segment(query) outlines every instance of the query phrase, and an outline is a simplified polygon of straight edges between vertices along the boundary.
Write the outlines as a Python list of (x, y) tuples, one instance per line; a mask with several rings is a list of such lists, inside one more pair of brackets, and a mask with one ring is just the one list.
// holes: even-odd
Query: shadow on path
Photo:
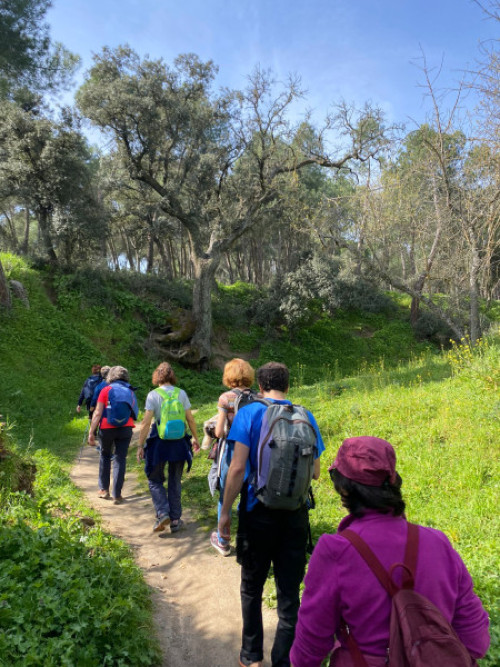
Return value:
[[(209, 545), (209, 533), (191, 519), (188, 512), (184, 511), (185, 528), (172, 535), (168, 529), (161, 533), (153, 533), (154, 511), (149, 495), (139, 492), (135, 473), (128, 472), (123, 491), (124, 505), (115, 506), (112, 501), (99, 499), (97, 495), (97, 482), (99, 455), (95, 448), (85, 447), (71, 474), (74, 483), (84, 491), (90, 504), (100, 512), (106, 529), (130, 545), (136, 560), (152, 590), (157, 631), (164, 657), (161, 667), (233, 667), (238, 664), (241, 630), (241, 613), (239, 593), (240, 573), (234, 554), (225, 558), (217, 554)], [(264, 604), (263, 609), (265, 637), (265, 666), (270, 664), (269, 656), (277, 620), (276, 611), (267, 609)], [(135, 456), (135, 448), (131, 447), (129, 456)]]

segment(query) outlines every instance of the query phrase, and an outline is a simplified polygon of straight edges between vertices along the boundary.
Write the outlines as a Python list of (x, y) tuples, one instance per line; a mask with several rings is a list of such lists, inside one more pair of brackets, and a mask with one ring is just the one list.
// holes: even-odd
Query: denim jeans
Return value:
[(126, 459), (130, 442), (132, 437), (132, 426), (125, 426), (123, 427), (101, 429), (99, 435), (101, 446), (99, 469), (99, 489), (109, 491), (110, 486), (111, 460), (113, 456), (113, 497), (117, 498), (121, 496), (125, 476), (126, 466)]
[(255, 662), (263, 660), (262, 592), (272, 563), (276, 585), (277, 597), (278, 624), (271, 654), (272, 667), (290, 667), (289, 653), (293, 642), (299, 606), (299, 588), (304, 575), (308, 529), (308, 512), (305, 506), (295, 511), (267, 509), (260, 501), (252, 511), (240, 513), (238, 534), (241, 569), (241, 599), (243, 623), (241, 657)]
[[(168, 515), (172, 521), (177, 520), (181, 517), (182, 512), (181, 499), (181, 479), (184, 465), (184, 461), (172, 461), (166, 462), (164, 461), (157, 464), (148, 477), (148, 482), (153, 503), (157, 517)], [(164, 473), (165, 465), (168, 465), (168, 485), (166, 490), (164, 484), (166, 479)]]

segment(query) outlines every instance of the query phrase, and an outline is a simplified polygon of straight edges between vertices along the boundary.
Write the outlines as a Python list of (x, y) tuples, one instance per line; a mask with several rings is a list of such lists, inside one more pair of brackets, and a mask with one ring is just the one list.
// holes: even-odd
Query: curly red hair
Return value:
[(249, 388), (253, 385), (255, 378), (255, 371), (247, 361), (239, 358), (235, 358), (226, 363), (223, 374), (222, 383), (229, 388)]

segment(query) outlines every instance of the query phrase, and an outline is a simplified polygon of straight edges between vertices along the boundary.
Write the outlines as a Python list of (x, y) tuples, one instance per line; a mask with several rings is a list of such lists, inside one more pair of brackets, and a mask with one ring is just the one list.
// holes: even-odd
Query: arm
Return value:
[(188, 424), (191, 433), (193, 437), (192, 444), (193, 442), (193, 448), (194, 452), (198, 452), (200, 450), (200, 446), (198, 441), (197, 432), (197, 427), (194, 418), (190, 409), (185, 411), (186, 420)]
[(144, 459), (144, 444), (146, 440), (150, 430), (152, 421), (155, 413), (151, 410), (146, 410), (143, 419), (139, 435), (137, 455), (137, 460), (138, 462)]
[(77, 413), (80, 413), (81, 411), (81, 407), (83, 403), (84, 399), (84, 393), (85, 383), (80, 393), (76, 409)]
[(242, 487), (245, 475), (247, 461), (249, 456), (249, 447), (236, 441), (232, 460), (229, 469), (224, 490), (224, 498), (218, 528), (220, 535), (223, 539), (230, 540), (230, 522), (231, 524), (230, 511), (234, 501), (240, 492)]
[(325, 448), (319, 428), (315, 419), (313, 415), (308, 410), (308, 415), (316, 434), (318, 453), (318, 455), (314, 462), (313, 476), (311, 477), (315, 480), (318, 480), (320, 476), (320, 458), (325, 450)]
[(299, 611), (298, 620), (295, 632), (295, 637), (290, 654), (291, 664), (302, 667), (320, 667), (324, 659), (333, 648), (335, 640), (335, 634), (340, 622), (340, 609), (339, 586), (336, 560), (328, 546), (327, 541), (331, 536), (323, 536), (318, 542), (311, 557), (305, 580), (305, 586)]
[(95, 433), (100, 423), (104, 408), (104, 403), (98, 402), (94, 411), (93, 414), (88, 436), (88, 443), (91, 447), (96, 445), (95, 437)]
[(227, 422), (227, 412), (219, 407), (215, 429), (215, 434), (216, 438), (220, 438), (224, 436), (225, 432), (225, 426)]
[(455, 557), (459, 561), (460, 573), (458, 595), (451, 625), (473, 658), (482, 658), (486, 653), (490, 643), (488, 614), (484, 609), (480, 599), (474, 592), (472, 579), (459, 554), (455, 552)]

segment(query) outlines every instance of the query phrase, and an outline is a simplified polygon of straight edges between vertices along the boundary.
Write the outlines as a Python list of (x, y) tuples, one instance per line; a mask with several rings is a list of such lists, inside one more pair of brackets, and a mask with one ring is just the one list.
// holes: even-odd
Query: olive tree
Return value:
[[(106, 48), (98, 56), (76, 98), (80, 109), (94, 124), (110, 135), (131, 177), (145, 184), (158, 195), (160, 207), (167, 216), (179, 222), (187, 233), (194, 279), (193, 296), (194, 333), (187, 360), (202, 367), (209, 362), (211, 351), (211, 290), (215, 274), (225, 253), (261, 220), (262, 215), (278, 205), (283, 184), (304, 167), (313, 164), (335, 169), (367, 159), (380, 150), (384, 128), (380, 114), (368, 107), (357, 116), (346, 107), (336, 120), (328, 119), (324, 129), (312, 138), (310, 133), (303, 133), (289, 119), (290, 106), (302, 94), (298, 80), (291, 79), (277, 90), (269, 74), (256, 69), (244, 91), (214, 91), (215, 66), (210, 62), (203, 63), (194, 55), (179, 56), (170, 67), (160, 60), (142, 59), (127, 46), (113, 50)], [(332, 157), (326, 149), (325, 132), (335, 127), (344, 135), (340, 157)]]

